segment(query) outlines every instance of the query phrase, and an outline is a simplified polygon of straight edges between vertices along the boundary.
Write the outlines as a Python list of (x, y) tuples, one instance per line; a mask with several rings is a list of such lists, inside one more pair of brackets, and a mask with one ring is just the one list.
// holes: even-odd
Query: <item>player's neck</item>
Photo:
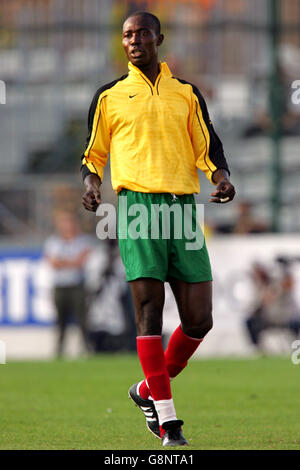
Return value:
[(146, 65), (140, 66), (139, 68), (142, 72), (152, 83), (154, 86), (157, 77), (160, 72), (160, 66), (158, 62), (156, 61), (155, 63), (151, 63)]

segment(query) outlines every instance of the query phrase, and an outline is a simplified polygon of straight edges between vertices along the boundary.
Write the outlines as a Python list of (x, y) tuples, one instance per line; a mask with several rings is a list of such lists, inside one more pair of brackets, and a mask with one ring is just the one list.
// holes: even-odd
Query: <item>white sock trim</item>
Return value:
[(139, 394), (140, 387), (143, 382), (143, 380), (141, 381), (137, 384), (137, 394), (140, 395), (140, 392)]
[(159, 425), (161, 425), (165, 422), (168, 421), (177, 420), (175, 408), (173, 401), (173, 399), (169, 399), (167, 400), (154, 400), (154, 404), (158, 415), (159, 421)]
[[(150, 392), (150, 389), (147, 379), (145, 379), (146, 384)], [(148, 398), (148, 399), (153, 401), (153, 399), (151, 395), (151, 393)]]
[[(137, 385), (137, 393), (140, 397), (140, 387), (141, 385), (144, 381), (145, 380), (141, 380)], [(148, 400), (152, 400), (153, 402), (153, 399), (151, 395), (149, 395)], [(147, 383), (148, 389), (149, 387), (149, 386), (147, 381), (145, 378), (146, 385)]]

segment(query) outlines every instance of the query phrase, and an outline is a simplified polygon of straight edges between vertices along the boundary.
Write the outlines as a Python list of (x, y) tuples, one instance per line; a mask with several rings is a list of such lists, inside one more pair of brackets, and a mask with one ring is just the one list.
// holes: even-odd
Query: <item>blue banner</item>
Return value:
[(51, 271), (48, 265), (43, 259), (41, 248), (36, 249), (6, 250), (0, 250), (0, 326), (48, 325), (53, 325), (55, 314), (52, 300), (51, 279)]

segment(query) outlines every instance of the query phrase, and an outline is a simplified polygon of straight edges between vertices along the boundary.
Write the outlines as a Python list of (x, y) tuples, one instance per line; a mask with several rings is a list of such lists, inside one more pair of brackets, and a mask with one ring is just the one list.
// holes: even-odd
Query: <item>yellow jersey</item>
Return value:
[(222, 144), (211, 123), (205, 102), (199, 90), (193, 85), (183, 80), (174, 77), (165, 62), (160, 62), (160, 72), (154, 84), (135, 66), (129, 61), (129, 73), (100, 88), (96, 93), (90, 107), (88, 122), (89, 129), (86, 149), (82, 157), (82, 174), (84, 179), (90, 173), (98, 174), (102, 182), (105, 165), (110, 154), (110, 160), (112, 187), (118, 193), (123, 187), (137, 192), (158, 193), (191, 194), (200, 192), (198, 168), (205, 173), (206, 177), (213, 183), (213, 175), (216, 170), (222, 168), (228, 170)]

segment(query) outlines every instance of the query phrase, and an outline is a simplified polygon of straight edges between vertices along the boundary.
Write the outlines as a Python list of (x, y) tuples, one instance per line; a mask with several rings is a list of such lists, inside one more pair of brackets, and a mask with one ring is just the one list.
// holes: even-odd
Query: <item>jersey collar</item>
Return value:
[[(164, 77), (172, 77), (172, 74), (166, 62), (159, 62), (161, 74)], [(129, 72), (138, 75), (145, 77), (145, 76), (141, 70), (138, 67), (134, 66), (129, 60), (128, 66)]]

